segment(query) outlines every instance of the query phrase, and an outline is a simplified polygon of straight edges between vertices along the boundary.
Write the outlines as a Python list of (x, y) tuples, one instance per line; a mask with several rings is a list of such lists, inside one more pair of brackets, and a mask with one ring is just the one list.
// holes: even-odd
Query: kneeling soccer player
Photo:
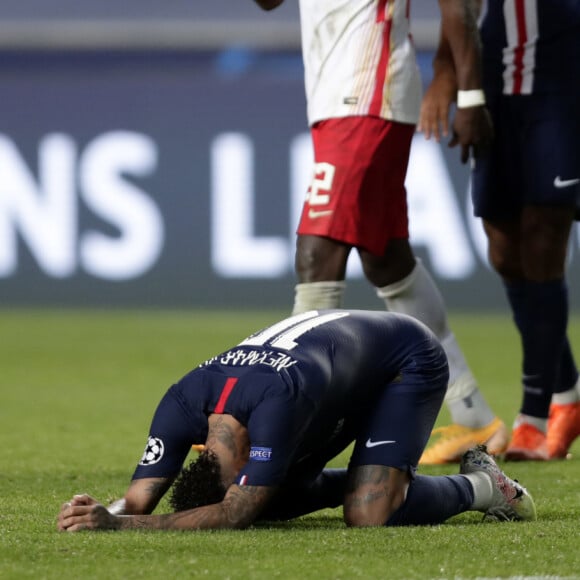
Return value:
[[(236, 346), (202, 363), (170, 388), (160, 402), (154, 415), (145, 451), (124, 497), (106, 508), (88, 495), (76, 495), (62, 506), (58, 519), (59, 531), (110, 529), (189, 529), (244, 528), (259, 520), (288, 519), (323, 508), (342, 505), (347, 526), (367, 526), (436, 524), (464, 511), (479, 510), (491, 518), (503, 520), (534, 520), (535, 506), (527, 490), (504, 474), (482, 446), (470, 450), (463, 456), (459, 475), (428, 477), (414, 473), (444, 398), (448, 377), (447, 359), (438, 341), (428, 328), (408, 316), (384, 312), (329, 310), (307, 312), (281, 321), (246, 338)], [(325, 464), (355, 442), (347, 469), (325, 469)], [(176, 513), (152, 515), (153, 509), (175, 481), (170, 498)], [(206, 442), (198, 460), (183, 471), (183, 464), (193, 443)]]

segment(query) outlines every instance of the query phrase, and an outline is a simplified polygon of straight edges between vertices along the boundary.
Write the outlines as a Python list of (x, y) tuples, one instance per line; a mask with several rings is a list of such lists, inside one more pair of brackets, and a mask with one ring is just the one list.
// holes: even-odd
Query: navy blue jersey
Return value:
[(483, 47), (485, 92), (497, 92), (510, 95), (553, 92), (577, 94), (580, 89), (580, 0), (488, 0), (486, 13), (482, 23), (481, 32)]
[[(361, 423), (372, 425), (374, 434), (381, 438), (388, 437), (378, 416), (371, 419), (381, 404), (391, 405), (383, 396), (385, 391), (404, 391), (406, 395), (429, 400), (431, 391), (436, 392), (436, 408), (422, 427), (413, 430), (421, 433), (419, 444), (413, 446), (412, 458), (400, 460), (402, 464), (412, 463), (424, 444), (446, 388), (448, 374), (446, 357), (436, 338), (424, 325), (407, 316), (383, 312), (329, 310), (319, 312), (313, 311), (289, 318), (253, 334), (236, 346), (205, 362), (184, 377), (168, 391), (158, 408), (151, 427), (148, 448), (133, 477), (173, 477), (180, 469), (192, 443), (204, 442), (207, 436), (208, 416), (213, 413), (230, 414), (247, 428), (251, 446), (249, 460), (238, 476), (237, 483), (252, 485), (278, 485), (294, 471), (317, 470), (359, 436)], [(407, 412), (420, 415), (414, 398)], [(390, 409), (395, 418), (388, 421), (393, 427), (398, 409)], [(371, 442), (366, 453), (377, 452)], [(407, 411), (400, 410), (401, 421)]]

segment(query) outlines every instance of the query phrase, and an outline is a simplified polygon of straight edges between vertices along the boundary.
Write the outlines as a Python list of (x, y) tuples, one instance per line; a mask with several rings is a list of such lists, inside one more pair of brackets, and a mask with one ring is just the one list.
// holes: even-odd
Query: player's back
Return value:
[(310, 424), (314, 423), (321, 437), (327, 436), (332, 425), (367, 405), (381, 392), (405, 373), (418, 385), (447, 384), (448, 374), (447, 360), (440, 344), (428, 328), (410, 316), (381, 311), (339, 310), (308, 311), (283, 320), (253, 334), (235, 346), (204, 363), (184, 377), (176, 386), (192, 416), (202, 417), (214, 413), (232, 414), (244, 425), (268, 423), (272, 420), (289, 421), (294, 427), (287, 427), (297, 437)]
[(313, 400), (325, 399), (339, 406), (352, 399), (352, 393), (362, 398), (366, 392), (370, 396), (395, 378), (407, 364), (415, 364), (418, 357), (431, 360), (434, 372), (440, 372), (442, 350), (436, 338), (426, 327), (414, 319), (403, 315), (379, 311), (345, 310), (324, 310), (304, 313), (284, 320), (251, 336), (237, 347), (262, 347), (276, 352), (283, 351), (286, 357), (283, 371), (287, 383)]

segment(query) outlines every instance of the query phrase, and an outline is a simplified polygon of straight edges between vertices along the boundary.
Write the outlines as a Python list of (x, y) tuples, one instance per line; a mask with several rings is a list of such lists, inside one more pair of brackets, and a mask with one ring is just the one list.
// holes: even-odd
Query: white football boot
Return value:
[(493, 488), (493, 492), (491, 505), (484, 511), (484, 520), (507, 521), (531, 521), (536, 520), (536, 510), (534, 502), (528, 491), (515, 480), (510, 479), (498, 466), (491, 455), (489, 455), (485, 445), (479, 445), (464, 453), (460, 465), (460, 474), (483, 472), (490, 476)]

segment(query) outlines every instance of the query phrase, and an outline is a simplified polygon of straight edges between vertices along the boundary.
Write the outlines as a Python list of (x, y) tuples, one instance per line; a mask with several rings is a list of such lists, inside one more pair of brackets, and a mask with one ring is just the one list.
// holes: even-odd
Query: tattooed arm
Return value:
[(58, 529), (62, 531), (113, 529), (151, 529), (184, 530), (230, 528), (244, 528), (253, 523), (276, 492), (276, 486), (239, 486), (233, 483), (237, 474), (249, 458), (249, 441), (246, 429), (232, 415), (212, 414), (208, 419), (207, 453), (212, 452), (219, 462), (222, 490), (227, 490), (222, 501), (175, 513), (149, 516), (173, 480), (168, 478), (143, 478), (134, 480), (122, 500), (111, 505), (108, 509), (89, 496), (77, 496), (62, 506), (58, 521)]
[(59, 530), (67, 530), (67, 521), (69, 526), (79, 517), (84, 517), (94, 512), (103, 519), (107, 516), (117, 516), (127, 514), (149, 514), (154, 510), (161, 498), (170, 486), (174, 479), (162, 478), (135, 479), (131, 484), (124, 497), (111, 503), (108, 507), (103, 506), (95, 499), (87, 494), (75, 494), (72, 499), (61, 506), (57, 526)]
[(222, 502), (177, 513), (157, 515), (115, 515), (94, 500), (83, 505), (64, 505), (59, 516), (58, 527), (59, 531), (104, 530), (152, 529), (161, 530), (235, 529), (247, 528), (258, 516), (275, 492), (274, 487), (231, 485)]

